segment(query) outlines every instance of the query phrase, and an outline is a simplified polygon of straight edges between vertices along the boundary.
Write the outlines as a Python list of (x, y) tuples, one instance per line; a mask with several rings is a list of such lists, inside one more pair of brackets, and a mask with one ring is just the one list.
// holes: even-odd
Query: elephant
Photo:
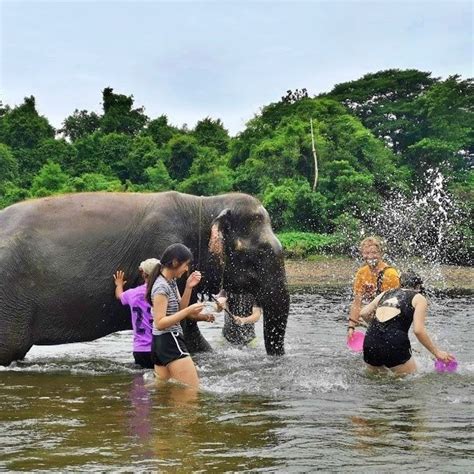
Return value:
[[(114, 297), (112, 274), (119, 268), (125, 270), (130, 288), (139, 284), (138, 263), (146, 258), (159, 257), (168, 245), (179, 242), (189, 247), (194, 255), (193, 268), (201, 270), (203, 277), (193, 297), (199, 292), (217, 293), (222, 286), (233, 293), (252, 293), (263, 310), (264, 341), (267, 355), (284, 355), (284, 340), (289, 310), (289, 298), (282, 247), (272, 230), (269, 214), (257, 199), (247, 194), (233, 193), (204, 197), (170, 191), (159, 193), (87, 193), (67, 194), (30, 200), (11, 205), (0, 212), (0, 264), (2, 279), (0, 285), (0, 365), (8, 365), (13, 361), (22, 359), (33, 345), (50, 345), (94, 340), (114, 332), (131, 328), (129, 313)], [(185, 341), (190, 352), (213, 350), (202, 335), (195, 321), (185, 320), (183, 326)]]

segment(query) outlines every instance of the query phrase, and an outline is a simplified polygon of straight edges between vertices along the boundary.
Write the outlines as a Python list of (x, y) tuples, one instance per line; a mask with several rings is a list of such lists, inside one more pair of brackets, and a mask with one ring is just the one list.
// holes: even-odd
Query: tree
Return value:
[(70, 192), (71, 188), (68, 183), (70, 176), (63, 172), (59, 164), (48, 161), (40, 170), (38, 174), (34, 177), (30, 191), (31, 195), (34, 197), (41, 197), (59, 193)]
[(100, 191), (115, 192), (122, 191), (123, 187), (121, 181), (117, 178), (107, 176), (97, 173), (86, 173), (80, 176), (70, 179), (69, 184), (75, 192), (95, 192)]
[(168, 191), (174, 189), (175, 183), (171, 178), (165, 165), (160, 158), (153, 166), (149, 167), (145, 170), (145, 174), (147, 178), (146, 188), (150, 190), (155, 192), (164, 191)]
[(77, 158), (77, 150), (74, 145), (70, 144), (64, 139), (58, 139), (50, 138), (43, 141), (31, 151), (32, 160), (30, 169), (33, 173), (37, 173), (39, 170), (48, 160), (59, 164), (64, 171), (71, 174), (75, 169)]
[(63, 127), (57, 131), (62, 133), (71, 140), (74, 141), (92, 133), (99, 129), (101, 118), (94, 112), (89, 112), (86, 110), (79, 111), (78, 109), (75, 109), (74, 113), (66, 118), (63, 122)]
[(225, 158), (219, 156), (215, 149), (206, 147), (200, 147), (198, 155), (193, 162), (190, 171), (189, 177), (178, 185), (178, 190), (184, 192), (200, 195), (213, 195), (228, 192), (232, 189), (232, 176), (231, 171), (228, 167)]
[(12, 148), (26, 148), (30, 149), (35, 147), (43, 140), (49, 138), (54, 138), (55, 131), (46, 118), (38, 114), (35, 103), (35, 98), (32, 96), (24, 99), (24, 103), (3, 114), (2, 119), (2, 130), (4, 142)]
[(168, 119), (166, 115), (162, 115), (156, 119), (150, 121), (147, 126), (143, 133), (145, 135), (150, 136), (158, 147), (162, 147), (166, 145), (171, 139), (175, 135), (179, 134), (178, 128), (168, 125)]
[(153, 166), (160, 157), (157, 146), (150, 136), (138, 136), (133, 139), (129, 153), (122, 159), (122, 164), (126, 174), (126, 178), (137, 184), (143, 184), (147, 179), (145, 171), (148, 168)]
[(132, 109), (134, 101), (133, 96), (129, 96), (113, 93), (113, 88), (105, 88), (103, 91), (103, 107), (104, 113), (100, 121), (100, 128), (103, 133), (121, 133), (134, 135), (141, 131), (149, 119), (144, 113), (144, 107)]
[(401, 153), (423, 135), (423, 123), (419, 123), (417, 119), (416, 110), (413, 106), (413, 102), (435, 83), (438, 79), (431, 77), (431, 73), (411, 69), (405, 70), (392, 69), (368, 74), (357, 80), (336, 85), (330, 93), (323, 95), (339, 101), (355, 114), (374, 135), (384, 141), (396, 154)]
[(193, 162), (197, 156), (199, 148), (198, 145), (193, 137), (185, 135), (179, 135), (172, 138), (169, 142), (167, 146), (163, 157), (171, 178), (178, 181), (182, 181), (188, 177)]
[(220, 119), (214, 120), (208, 116), (205, 119), (198, 121), (192, 134), (196, 139), (197, 143), (202, 146), (211, 147), (217, 149), (220, 154), (224, 154), (228, 151), (229, 139), (228, 131), (224, 127), (222, 122)]
[(7, 145), (0, 143), (0, 183), (4, 183), (8, 181), (13, 182), (18, 178), (18, 173), (19, 169), (18, 164), (11, 150)]

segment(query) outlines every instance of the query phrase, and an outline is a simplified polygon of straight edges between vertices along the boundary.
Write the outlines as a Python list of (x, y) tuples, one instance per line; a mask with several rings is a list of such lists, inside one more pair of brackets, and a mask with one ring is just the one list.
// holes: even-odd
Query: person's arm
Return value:
[(116, 299), (121, 300), (121, 297), (124, 292), (124, 286), (126, 282), (124, 275), (124, 271), (119, 270), (113, 275), (115, 286), (115, 295)]
[(351, 305), (348, 324), (347, 338), (349, 339), (351, 338), (356, 327), (359, 323), (360, 313), (362, 302), (362, 295), (357, 293), (356, 293), (354, 297), (353, 301)]
[(427, 306), (428, 306), (426, 298), (420, 294), (416, 294), (412, 301), (412, 304), (415, 309), (413, 319), (413, 326), (414, 334), (422, 345), (436, 358), (447, 362), (454, 359), (453, 355), (439, 349), (437, 347), (432, 341), (425, 327), (425, 321), (427, 314)]
[(177, 324), (182, 320), (188, 317), (192, 317), (199, 314), (202, 310), (204, 305), (201, 303), (196, 303), (178, 311), (172, 315), (166, 316), (166, 312), (168, 304), (168, 299), (166, 295), (162, 294), (158, 294), (153, 297), (153, 305), (154, 325), (159, 330), (164, 330), (171, 326)]
[(372, 319), (373, 315), (372, 317), (370, 317), (375, 311), (377, 307), (380, 300), (384, 293), (381, 293), (368, 304), (361, 309), (359, 313), (361, 317), (365, 319), (368, 318)]
[(234, 320), (239, 324), (253, 324), (257, 322), (260, 318), (261, 317), (262, 311), (260, 307), (254, 306), (252, 310), (252, 314), (246, 317), (242, 317), (234, 316)]

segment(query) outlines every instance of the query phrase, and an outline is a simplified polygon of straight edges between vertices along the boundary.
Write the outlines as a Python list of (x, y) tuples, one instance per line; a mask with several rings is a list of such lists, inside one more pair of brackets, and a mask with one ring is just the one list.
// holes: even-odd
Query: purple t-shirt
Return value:
[(133, 331), (134, 335), (133, 348), (133, 352), (147, 352), (151, 351), (152, 337), (152, 327), (153, 319), (151, 313), (151, 307), (145, 299), (146, 291), (146, 283), (135, 288), (125, 291), (121, 296), (120, 300), (123, 305), (129, 305), (131, 310)]

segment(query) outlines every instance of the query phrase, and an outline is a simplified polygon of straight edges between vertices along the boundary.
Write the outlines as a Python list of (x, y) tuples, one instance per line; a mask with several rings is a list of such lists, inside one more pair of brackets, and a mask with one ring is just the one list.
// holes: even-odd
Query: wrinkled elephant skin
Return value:
[[(263, 309), (265, 346), (268, 354), (279, 355), (284, 354), (284, 338), (289, 307), (289, 300), (281, 246), (272, 231), (268, 215), (259, 201), (248, 195), (236, 193), (204, 198), (173, 192), (160, 193), (86, 193), (65, 195), (21, 202), (0, 211), (0, 266), (2, 277), (0, 285), (0, 364), (5, 365), (24, 357), (33, 344), (44, 345), (94, 340), (110, 333), (131, 328), (128, 310), (115, 300), (112, 275), (118, 269), (123, 269), (128, 277), (128, 288), (139, 284), (138, 263), (146, 258), (159, 257), (170, 243), (180, 242), (190, 247), (194, 255), (194, 267), (203, 271), (202, 286), (196, 290), (217, 293), (221, 285), (232, 291), (253, 293)], [(192, 352), (211, 349), (194, 322), (186, 320), (183, 326), (188, 347)]]

